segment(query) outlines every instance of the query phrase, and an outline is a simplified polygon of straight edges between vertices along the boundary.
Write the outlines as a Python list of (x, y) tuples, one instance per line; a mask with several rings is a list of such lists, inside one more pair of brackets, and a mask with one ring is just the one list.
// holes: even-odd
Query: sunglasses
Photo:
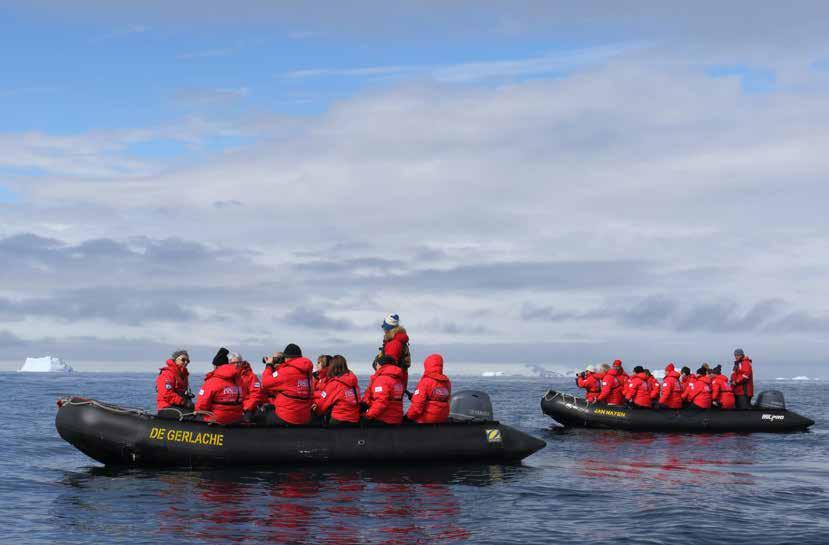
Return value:
[(191, 361), (187, 358), (179, 358), (179, 362), (180, 361), (183, 363), (188, 363)]

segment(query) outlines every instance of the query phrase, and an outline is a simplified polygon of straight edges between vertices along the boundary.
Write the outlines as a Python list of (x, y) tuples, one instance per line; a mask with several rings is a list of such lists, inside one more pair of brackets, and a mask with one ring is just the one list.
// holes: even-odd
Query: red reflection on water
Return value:
[[(585, 444), (585, 457), (578, 462), (580, 474), (588, 478), (613, 479), (632, 482), (639, 487), (648, 487), (648, 482), (658, 481), (661, 486), (683, 486), (688, 484), (709, 485), (720, 483), (754, 484), (754, 475), (749, 472), (736, 470), (736, 468), (753, 465), (753, 449), (745, 447), (737, 434), (672, 434), (605, 432), (595, 432), (581, 436)], [(735, 469), (722, 469), (728, 467), (736, 466)]]

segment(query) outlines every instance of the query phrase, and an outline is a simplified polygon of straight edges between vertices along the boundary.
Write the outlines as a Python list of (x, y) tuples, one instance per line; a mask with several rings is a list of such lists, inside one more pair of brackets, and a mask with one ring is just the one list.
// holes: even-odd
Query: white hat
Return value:
[(595, 366), (591, 364), (586, 367), (586, 371), (589, 372), (596, 372), (596, 368)]
[(399, 315), (395, 314), (388, 314), (385, 318), (382, 326), (384, 330), (389, 330), (399, 326)]

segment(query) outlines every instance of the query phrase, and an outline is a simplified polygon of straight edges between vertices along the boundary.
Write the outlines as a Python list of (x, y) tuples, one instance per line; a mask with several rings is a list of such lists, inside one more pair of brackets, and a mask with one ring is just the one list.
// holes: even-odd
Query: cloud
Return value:
[(638, 44), (621, 44), (570, 51), (558, 51), (539, 56), (520, 59), (470, 62), (439, 66), (423, 65), (401, 65), (348, 68), (314, 68), (292, 71), (283, 75), (287, 78), (296, 79), (323, 77), (342, 77), (355, 78), (401, 76), (414, 77), (429, 77), (439, 82), (452, 83), (465, 83), (481, 80), (500, 78), (512, 78), (564, 72), (607, 61), (618, 55), (629, 52), (642, 46)]
[(323, 311), (311, 308), (297, 307), (292, 310), (285, 315), (284, 320), (309, 329), (320, 330), (327, 330), (331, 332), (345, 331), (357, 328), (355, 324), (349, 320), (332, 318)]

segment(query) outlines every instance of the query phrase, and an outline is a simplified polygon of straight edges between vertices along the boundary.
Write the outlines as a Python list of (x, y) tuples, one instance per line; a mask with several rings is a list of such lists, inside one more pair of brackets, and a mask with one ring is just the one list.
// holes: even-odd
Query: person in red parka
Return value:
[[(243, 389), (243, 410), (249, 416), (256, 412), (265, 401), (261, 386), (260, 380), (247, 361), (241, 361), (239, 365), (240, 375), (240, 384)], [(235, 363), (231, 358), (230, 363)]]
[(622, 365), (622, 361), (617, 359), (612, 363), (612, 368), (617, 370), (617, 377), (621, 382), (623, 386), (623, 390), (622, 394), (625, 398), (626, 393), (629, 383), (631, 377), (626, 373)]
[(650, 390), (651, 407), (652, 405), (652, 408), (657, 401), (660, 393), (659, 388), (659, 382), (653, 375), (649, 369), (644, 369), (645, 374), (646, 374)]
[(379, 363), (379, 359), (385, 356), (390, 356), (396, 361), (399, 367), (403, 372), (403, 376), (404, 391), (408, 386), (408, 371), (411, 365), (411, 356), (409, 344), (410, 340), (406, 330), (399, 324), (399, 316), (396, 314), (390, 314), (385, 317), (382, 327), (384, 331), (383, 343), (374, 362)]
[(449, 416), (451, 392), (451, 381), (443, 372), (444, 360), (440, 354), (432, 354), (424, 360), (424, 374), (420, 380), (411, 398), (411, 403), (406, 414), (406, 418), (419, 424), (434, 424), (447, 422)]
[(359, 423), (360, 417), (360, 395), (357, 377), (348, 368), (346, 359), (341, 354), (331, 357), (327, 366), (327, 377), (321, 389), (315, 392), (315, 402), (312, 409), (316, 415), (327, 417), (327, 425), (334, 426)]
[(405, 389), (403, 382), (403, 371), (398, 365), (396, 360), (390, 356), (384, 356), (379, 361), (380, 366), (370, 380), (369, 387), (366, 391), (363, 399), (367, 406), (365, 414), (366, 420), (381, 423), (396, 425), (401, 423), (403, 416), (403, 397)]
[(704, 409), (710, 409), (712, 404), (711, 389), (711, 378), (707, 374), (707, 369), (702, 367), (697, 370), (697, 375), (691, 375), (687, 384), (687, 388), (683, 392), (683, 399), (697, 408)]
[(312, 374), (313, 378), (313, 388), (315, 392), (322, 389), (327, 376), (327, 369), (330, 364), (332, 357), (331, 355), (319, 355)]
[(204, 420), (220, 424), (230, 424), (240, 421), (243, 416), (243, 390), (240, 384), (239, 370), (238, 365), (241, 361), (240, 357), (234, 354), (234, 360), (238, 363), (230, 363), (228, 358), (229, 352), (226, 348), (222, 347), (213, 359), (214, 370), (206, 375), (204, 384), (200, 390), (195, 405), (196, 411), (211, 411), (212, 415), (205, 415)]
[(637, 407), (642, 408), (651, 408), (651, 387), (646, 374), (642, 366), (636, 366), (633, 371), (626, 394), (627, 401)]
[(166, 366), (160, 369), (156, 382), (157, 404), (157, 413), (167, 409), (175, 409), (175, 418), (179, 417), (181, 412), (190, 412), (193, 408), (193, 396), (189, 388), (189, 374), (187, 367), (190, 361), (188, 352), (184, 350), (178, 350), (172, 354), (171, 358), (166, 361)]
[(621, 405), (624, 400), (624, 385), (621, 381), (619, 367), (611, 367), (604, 363), (602, 367), (604, 372), (601, 381), (601, 389), (597, 401), (612, 405)]
[(731, 378), (731, 384), (736, 403), (736, 408), (741, 409), (747, 409), (751, 408), (751, 399), (753, 396), (754, 390), (752, 360), (745, 356), (744, 351), (740, 348), (736, 348), (734, 352), (735, 361)]
[(586, 390), (585, 398), (589, 402), (595, 402), (601, 390), (601, 381), (596, 372), (596, 368), (592, 365), (588, 365), (584, 371), (576, 375), (576, 383), (578, 387)]
[(727, 410), (735, 408), (735, 398), (727, 377), (721, 373), (721, 365), (717, 365), (712, 370), (712, 379), (711, 383), (712, 389), (712, 404), (720, 408)]
[(312, 378), (313, 366), (312, 362), (306, 358), (302, 357), (302, 351), (298, 345), (292, 343), (286, 346), (283, 352), (272, 357), (265, 358), (266, 366), (262, 376), (262, 387), (269, 399), (269, 403), (274, 406), (274, 411), (266, 415), (266, 424), (271, 425), (299, 425), (308, 424), (311, 419), (311, 407), (313, 403)]
[(676, 371), (674, 363), (670, 362), (665, 368), (665, 374), (662, 383), (662, 387), (661, 394), (659, 398), (659, 404), (661, 408), (680, 409), (683, 407), (682, 388), (680, 381), (680, 374)]
[(696, 379), (696, 376), (692, 373), (690, 368), (687, 366), (683, 366), (681, 370), (680, 379), (680, 383), (682, 387), (683, 393), (687, 388), (687, 384), (691, 381)]

